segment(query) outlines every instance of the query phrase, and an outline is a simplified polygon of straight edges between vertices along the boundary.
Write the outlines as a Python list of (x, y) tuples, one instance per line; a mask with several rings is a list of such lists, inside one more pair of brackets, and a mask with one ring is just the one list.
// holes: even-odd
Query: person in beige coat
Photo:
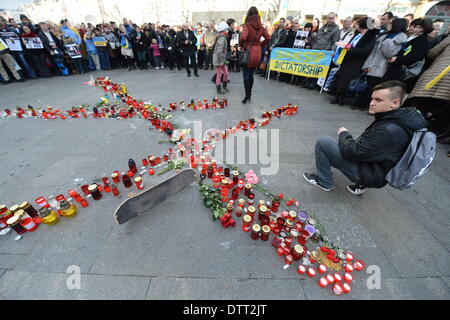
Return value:
[(450, 72), (443, 77), (432, 87), (428, 90), (425, 89), (426, 84), (433, 80), (446, 68), (450, 65), (450, 40), (449, 29), (446, 33), (447, 35), (443, 40), (429, 51), (427, 57), (433, 62), (430, 66), (419, 78), (413, 90), (407, 99), (406, 104), (416, 106), (427, 118), (430, 124), (429, 129), (438, 134), (438, 142), (448, 144), (450, 144)]
[(216, 83), (217, 93), (221, 94), (226, 93), (221, 90), (221, 85), (222, 73), (223, 75), (223, 89), (227, 92), (229, 92), (228, 88), (227, 90), (228, 71), (226, 63), (227, 53), (227, 46), (228, 24), (222, 20), (217, 29), (218, 33), (216, 37), (216, 41), (214, 45), (213, 56), (213, 65), (216, 71)]

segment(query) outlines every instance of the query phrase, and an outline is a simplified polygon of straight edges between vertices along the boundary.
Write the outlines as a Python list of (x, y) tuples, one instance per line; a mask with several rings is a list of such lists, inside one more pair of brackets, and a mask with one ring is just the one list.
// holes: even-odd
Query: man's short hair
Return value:
[(388, 12), (383, 13), (383, 15), (381, 16), (387, 15), (388, 19), (393, 19), (394, 16), (393, 13), (388, 11)]
[(226, 22), (228, 25), (229, 26), (234, 23), (235, 23), (236, 20), (232, 18), (230, 18), (226, 20)]
[(385, 89), (389, 89), (390, 91), (390, 95), (391, 99), (400, 99), (401, 104), (402, 103), (406, 92), (406, 86), (403, 82), (396, 80), (391, 80), (379, 84), (375, 86), (372, 90), (372, 92), (379, 90)]

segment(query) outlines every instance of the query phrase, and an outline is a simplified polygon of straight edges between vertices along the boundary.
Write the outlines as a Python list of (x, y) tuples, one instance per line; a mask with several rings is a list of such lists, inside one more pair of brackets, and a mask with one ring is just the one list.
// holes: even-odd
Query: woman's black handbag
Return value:
[(351, 81), (348, 86), (348, 90), (351, 92), (355, 92), (360, 93), (366, 91), (368, 87), (367, 77), (367, 73), (366, 72), (362, 72), (359, 76)]
[(242, 67), (247, 67), (247, 66), (249, 62), (250, 54), (250, 50), (246, 49), (246, 50), (240, 52), (239, 59), (239, 65)]

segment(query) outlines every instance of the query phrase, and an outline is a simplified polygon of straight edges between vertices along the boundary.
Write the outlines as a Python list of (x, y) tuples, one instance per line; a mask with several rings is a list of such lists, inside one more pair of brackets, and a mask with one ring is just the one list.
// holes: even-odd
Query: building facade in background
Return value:
[[(301, 22), (308, 22), (315, 18), (323, 20), (328, 12), (332, 11), (337, 12), (340, 19), (350, 16), (356, 18), (368, 15), (374, 17), (386, 11), (391, 11), (396, 15), (403, 17), (405, 14), (412, 13), (416, 16), (422, 16), (440, 1), (408, 0), (373, 0), (369, 1), (353, 0), (226, 0), (175, 0), (171, 1), (163, 0), (132, 0), (128, 1), (118, 0), (36, 0), (13, 11), (9, 11), (9, 16), (16, 18), (22, 12), (35, 22), (49, 20), (53, 22), (58, 22), (65, 17), (75, 24), (83, 22), (99, 23), (103, 21), (110, 21), (121, 22), (124, 17), (130, 19), (135, 23), (140, 24), (146, 22), (159, 22), (173, 25), (185, 22), (198, 23), (196, 22), (218, 21), (232, 17), (239, 23), (243, 22), (247, 9), (251, 6), (256, 6), (262, 13), (262, 19), (274, 21), (280, 17), (290, 16), (299, 18)], [(3, 11), (2, 16), (8, 16), (8, 11)]]

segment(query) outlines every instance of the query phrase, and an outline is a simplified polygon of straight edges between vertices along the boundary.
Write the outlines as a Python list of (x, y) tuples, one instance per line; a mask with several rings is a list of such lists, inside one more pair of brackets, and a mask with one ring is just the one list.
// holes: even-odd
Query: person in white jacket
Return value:
[(403, 44), (407, 39), (406, 31), (408, 23), (406, 19), (394, 19), (388, 26), (388, 31), (379, 35), (376, 40), (375, 46), (363, 65), (362, 70), (366, 71), (368, 87), (355, 101), (352, 106), (352, 109), (366, 109), (370, 102), (372, 88), (379, 84), (382, 78), (386, 72), (389, 64), (387, 59), (389, 59), (397, 54), (401, 48)]

